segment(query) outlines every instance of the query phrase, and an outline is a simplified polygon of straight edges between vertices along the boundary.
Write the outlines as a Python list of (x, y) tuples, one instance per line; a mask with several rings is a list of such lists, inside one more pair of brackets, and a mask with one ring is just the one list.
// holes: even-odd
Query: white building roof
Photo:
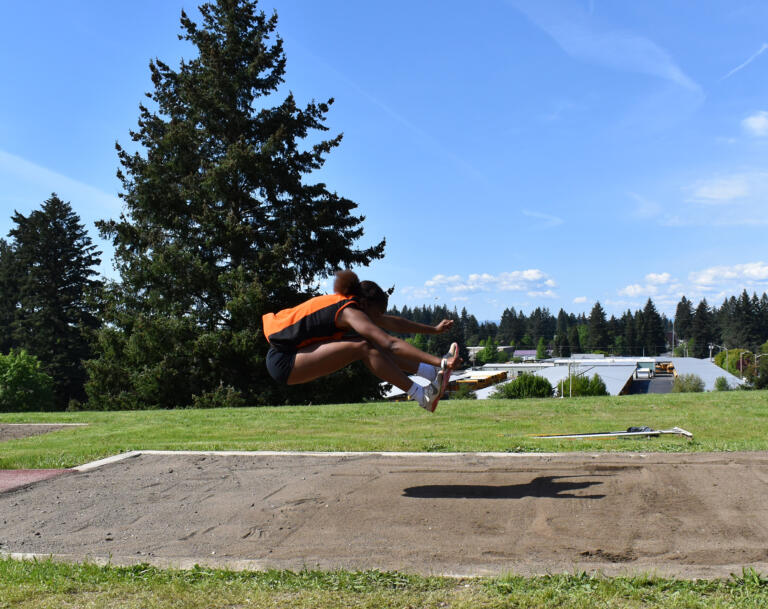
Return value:
[[(590, 378), (597, 374), (605, 383), (607, 392), (611, 395), (618, 395), (634, 374), (636, 367), (635, 361), (605, 363), (591, 363), (586, 360), (582, 360), (570, 366), (571, 374)], [(548, 379), (554, 389), (561, 381), (565, 382), (564, 395), (568, 393), (567, 381), (569, 370), (568, 365), (561, 365), (551, 368), (545, 368), (534, 373)]]
[(725, 377), (730, 387), (734, 389), (745, 382), (741, 379), (726, 371), (707, 359), (699, 359), (690, 357), (686, 358), (682, 357), (659, 358), (659, 359), (672, 362), (677, 373), (680, 374), (694, 374), (700, 377), (704, 382), (706, 391), (712, 391), (715, 387), (715, 380), (719, 377)]

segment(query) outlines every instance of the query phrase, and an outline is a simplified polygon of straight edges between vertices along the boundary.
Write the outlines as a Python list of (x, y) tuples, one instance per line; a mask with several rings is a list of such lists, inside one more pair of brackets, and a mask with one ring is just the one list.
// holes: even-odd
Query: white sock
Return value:
[(435, 367), (428, 364), (421, 362), (423, 363), (419, 363), (418, 369), (416, 374), (421, 377), (425, 378), (426, 380), (431, 381), (435, 380), (438, 371)]
[(424, 388), (420, 385), (414, 382), (408, 391), (407, 394), (411, 397), (416, 401), (420, 403), (423, 401), (424, 395)]

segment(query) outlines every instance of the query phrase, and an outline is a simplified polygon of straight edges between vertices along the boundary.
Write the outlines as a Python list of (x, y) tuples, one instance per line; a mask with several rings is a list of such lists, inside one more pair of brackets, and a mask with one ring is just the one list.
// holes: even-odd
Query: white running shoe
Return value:
[(440, 397), (439, 391), (431, 383), (423, 387), (422, 397), (419, 401), (419, 406), (430, 412), (434, 412)]
[(443, 357), (441, 363), (441, 369), (447, 369), (447, 360), (452, 359), (456, 356), (459, 347), (457, 342), (455, 342), (450, 345), (449, 351)]

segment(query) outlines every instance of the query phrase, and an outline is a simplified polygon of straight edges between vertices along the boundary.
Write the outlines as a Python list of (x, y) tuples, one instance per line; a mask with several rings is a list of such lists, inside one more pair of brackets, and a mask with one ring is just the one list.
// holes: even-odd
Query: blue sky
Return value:
[[(472, 3), (449, 0), (370, 2), (266, 0), (259, 4), (266, 12), (277, 10), (288, 61), (285, 87), (302, 102), (335, 98), (327, 125), (345, 138), (317, 179), (357, 203), (366, 218), (363, 245), (387, 237), (386, 257), (358, 273), (387, 287), (394, 285), (393, 305), (448, 304), (494, 321), (507, 306), (529, 311), (538, 306), (587, 313), (598, 299), (610, 314), (641, 307), (650, 295), (659, 309), (671, 314), (681, 295), (719, 305), (725, 295), (768, 290), (768, 30), (768, 3), (741, 1), (484, 0)], [(115, 140), (127, 146), (144, 92), (151, 89), (147, 62), (155, 56), (172, 65), (193, 51), (177, 39), (181, 7), (195, 15), (196, 2), (135, 0), (111, 2), (38, 0), (30, 3), (4, 2), (0, 22), (0, 235), (8, 234), (12, 210), (29, 213), (54, 191), (71, 203), (96, 238), (93, 221), (120, 213)], [(109, 245), (105, 244), (103, 272), (112, 276)]]

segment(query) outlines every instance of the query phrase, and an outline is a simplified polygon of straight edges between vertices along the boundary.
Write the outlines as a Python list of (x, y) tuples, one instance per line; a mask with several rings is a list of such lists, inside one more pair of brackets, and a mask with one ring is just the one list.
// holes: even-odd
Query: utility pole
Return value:
[(672, 324), (672, 353), (673, 357), (675, 355), (674, 350), (675, 352), (675, 321), (673, 317)]

